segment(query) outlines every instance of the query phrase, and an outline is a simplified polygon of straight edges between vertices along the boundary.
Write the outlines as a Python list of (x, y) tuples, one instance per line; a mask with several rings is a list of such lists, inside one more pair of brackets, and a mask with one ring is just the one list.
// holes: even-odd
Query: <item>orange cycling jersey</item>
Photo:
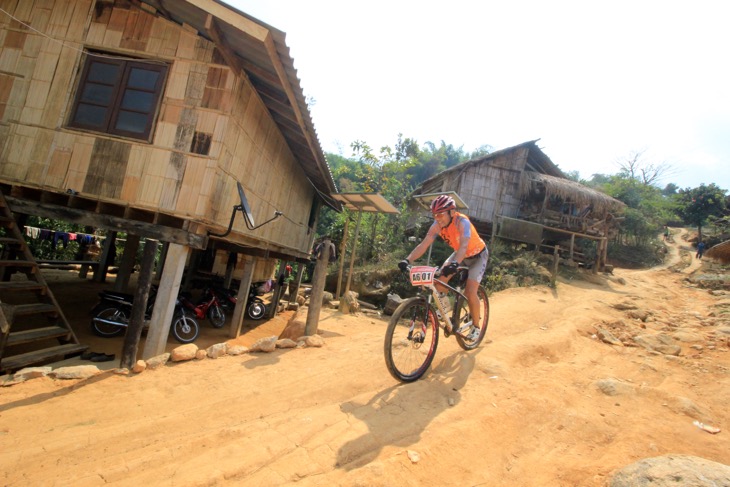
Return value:
[[(469, 239), (465, 257), (466, 258), (472, 257), (478, 254), (487, 246), (478, 234), (474, 226), (467, 217), (455, 211), (453, 217), (448, 226), (440, 230), (439, 235), (446, 243), (456, 251), (459, 249), (462, 235)], [(467, 224), (463, 231), (460, 229)]]

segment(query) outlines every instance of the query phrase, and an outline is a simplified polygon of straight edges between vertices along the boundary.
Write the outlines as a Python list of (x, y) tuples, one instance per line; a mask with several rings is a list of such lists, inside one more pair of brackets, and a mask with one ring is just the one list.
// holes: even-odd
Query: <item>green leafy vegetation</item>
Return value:
[[(359, 268), (393, 268), (424, 236), (432, 220), (426, 215), (412, 215), (405, 205), (410, 194), (421, 182), (457, 164), (489, 153), (493, 149), (486, 145), (471, 153), (442, 141), (438, 145), (430, 142), (420, 145), (415, 140), (399, 135), (393, 148), (383, 147), (376, 151), (364, 142), (356, 141), (351, 145), (352, 153), (350, 157), (332, 154), (327, 156), (340, 192), (379, 192), (400, 211), (400, 216), (364, 213), (361, 218), (355, 265)], [(609, 241), (608, 259), (611, 263), (632, 267), (647, 267), (660, 263), (664, 255), (661, 238), (664, 225), (692, 225), (716, 235), (727, 234), (730, 223), (727, 191), (713, 185), (682, 189), (672, 182), (660, 188), (659, 183), (671, 175), (673, 169), (669, 164), (646, 161), (642, 152), (635, 152), (619, 163), (619, 171), (615, 174), (593, 174), (590, 180), (581, 179), (577, 171), (568, 172), (565, 176), (624, 202), (627, 206), (620, 225), (620, 232)], [(526, 246), (510, 245), (498, 241), (490, 244), (490, 263), (483, 283), (492, 291), (545, 281), (545, 269), (551, 267), (552, 257), (528, 251)], [(328, 236), (338, 243), (342, 241), (347, 221), (350, 249), (357, 215), (346, 211), (339, 214), (327, 208), (320, 215), (318, 234)], [(431, 250), (431, 263), (441, 263), (452, 251), (438, 241)], [(581, 249), (589, 256), (596, 251), (594, 243)], [(405, 289), (410, 286), (404, 281), (396, 287)]]

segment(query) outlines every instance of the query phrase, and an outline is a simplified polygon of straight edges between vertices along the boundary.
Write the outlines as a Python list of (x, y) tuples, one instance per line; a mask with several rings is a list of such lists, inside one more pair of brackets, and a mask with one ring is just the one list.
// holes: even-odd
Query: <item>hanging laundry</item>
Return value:
[(54, 232), (53, 239), (52, 248), (55, 250), (58, 242), (60, 241), (61, 242), (64, 249), (65, 249), (69, 241), (69, 236), (67, 232)]

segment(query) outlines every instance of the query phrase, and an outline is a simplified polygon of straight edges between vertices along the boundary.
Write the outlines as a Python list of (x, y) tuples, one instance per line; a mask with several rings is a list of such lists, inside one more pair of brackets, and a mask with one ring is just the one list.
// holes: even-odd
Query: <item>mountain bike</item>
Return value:
[[(459, 266), (453, 279), (455, 283), (453, 288), (449, 283), (438, 283), (449, 291), (442, 297), (436, 287), (435, 280), (440, 274), (440, 268), (424, 266), (409, 266), (411, 284), (422, 288), (417, 296), (404, 300), (393, 313), (385, 335), (384, 352), (386, 365), (391, 375), (396, 379), (403, 382), (413, 382), (423, 376), (430, 366), (436, 353), (439, 337), (439, 328), (443, 329), (444, 337), (454, 336), (458, 344), (465, 350), (471, 350), (477, 348), (483, 340), (487, 329), (489, 317), (489, 301), (485, 289), (480, 285), (477, 290), (481, 318), (479, 323), (473, 323), (471, 317), (466, 296), (462, 294), (468, 274), (468, 266)], [(453, 298), (452, 312), (446, 311)]]

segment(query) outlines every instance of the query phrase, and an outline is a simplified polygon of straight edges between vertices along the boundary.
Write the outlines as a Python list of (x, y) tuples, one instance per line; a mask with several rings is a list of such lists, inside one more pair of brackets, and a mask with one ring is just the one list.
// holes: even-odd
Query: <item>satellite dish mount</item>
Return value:
[(280, 211), (276, 210), (273, 217), (266, 221), (256, 226), (253, 217), (250, 206), (248, 202), (240, 182), (237, 182), (237, 188), (240, 204), (233, 207), (227, 231), (225, 233), (219, 234), (208, 232), (209, 236), (220, 237), (224, 237), (231, 233), (237, 210), (243, 213), (246, 226), (251, 232), (273, 221), (284, 214)]

